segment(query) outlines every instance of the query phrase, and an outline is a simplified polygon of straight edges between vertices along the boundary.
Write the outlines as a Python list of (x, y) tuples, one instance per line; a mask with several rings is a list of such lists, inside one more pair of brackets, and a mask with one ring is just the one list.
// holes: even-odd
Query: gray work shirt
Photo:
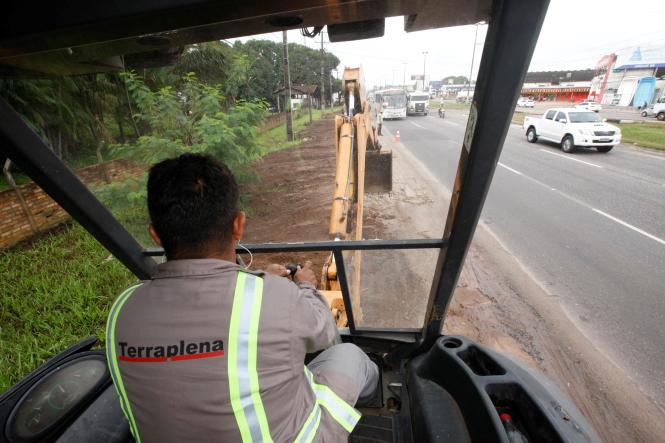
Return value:
[[(161, 264), (155, 276), (134, 291), (119, 311), (115, 332), (115, 347), (120, 372), (142, 442), (227, 441), (242, 441), (230, 401), (226, 357), (223, 351), (228, 339), (230, 318), (239, 266), (230, 262), (214, 259), (192, 260), (174, 260)], [(312, 409), (316, 400), (304, 373), (305, 354), (329, 347), (335, 341), (337, 330), (326, 302), (310, 283), (295, 284), (287, 279), (260, 272), (251, 272), (264, 278), (258, 337), (257, 368), (261, 395), (272, 439), (276, 442), (293, 441)], [(324, 411), (316, 437), (316, 441), (344, 441), (349, 434)], [(346, 392), (337, 392), (342, 397), (347, 397)]]

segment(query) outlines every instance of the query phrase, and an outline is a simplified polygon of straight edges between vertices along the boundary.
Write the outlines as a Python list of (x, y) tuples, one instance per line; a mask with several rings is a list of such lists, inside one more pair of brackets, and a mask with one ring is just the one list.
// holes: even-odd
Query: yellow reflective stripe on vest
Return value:
[[(261, 400), (257, 367), (258, 345), (258, 335), (263, 289), (263, 278), (239, 271), (236, 285), (230, 321), (227, 356), (230, 399), (233, 411), (243, 442), (272, 442), (267, 417)], [(315, 383), (312, 373), (304, 366), (306, 377), (315, 395), (315, 402), (309, 414), (295, 440), (296, 443), (309, 443), (314, 439), (321, 420), (321, 406), (325, 407), (333, 418), (350, 433), (360, 419), (360, 413), (338, 396), (327, 386)]]
[(294, 441), (296, 443), (310, 443), (314, 438), (318, 429), (320, 423), (321, 415), (321, 409), (315, 397), (315, 402), (312, 409), (301, 430)]
[(263, 280), (255, 275), (239, 272), (236, 285), (229, 330), (228, 369), (229, 385), (231, 404), (241, 435), (243, 442), (272, 442), (267, 419), (260, 395), (257, 367), (258, 341), (258, 334), (263, 288)]
[(107, 321), (106, 340), (106, 357), (113, 383), (119, 398), (121, 408), (130, 426), (130, 429), (137, 443), (141, 442), (136, 423), (131, 410), (131, 405), (126, 393), (118, 365), (115, 343), (115, 326), (120, 311), (124, 304), (129, 298), (136, 288), (140, 287), (142, 283), (130, 287), (126, 290), (117, 298), (113, 304)]
[(326, 408), (332, 417), (348, 432), (352, 432), (361, 417), (361, 413), (350, 405), (327, 386), (315, 383), (311, 372), (306, 368), (304, 368), (316, 397), (317, 403)]

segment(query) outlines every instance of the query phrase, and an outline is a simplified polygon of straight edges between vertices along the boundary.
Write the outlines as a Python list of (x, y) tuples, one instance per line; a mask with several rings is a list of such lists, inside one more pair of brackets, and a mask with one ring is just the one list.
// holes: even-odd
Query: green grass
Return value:
[(644, 147), (656, 149), (665, 150), (665, 124), (651, 123), (635, 123), (631, 124), (618, 124), (622, 132), (622, 142), (635, 144)]
[(0, 253), (0, 358), (0, 392), (4, 391), (50, 357), (89, 335), (96, 335), (103, 340), (106, 319), (112, 300), (136, 278), (102, 246), (79, 225), (75, 225), (68, 229), (47, 235), (27, 247), (19, 247)]
[[(18, 186), (29, 183), (32, 181), (28, 176), (22, 173), (12, 171), (12, 175), (15, 181)], [(4, 174), (0, 174), (0, 192), (11, 188), (5, 179)]]
[[(300, 134), (309, 124), (309, 116), (307, 112), (302, 112), (293, 121), (293, 131), (295, 136), (293, 141), (288, 141), (286, 131), (286, 123), (283, 123), (259, 135), (258, 140), (258, 144), (263, 148), (265, 153), (273, 152), (294, 147), (298, 145), (302, 142)], [(323, 111), (315, 108), (312, 112), (312, 121), (322, 119)]]
[(523, 112), (515, 112), (512, 117), (512, 123), (522, 125), (527, 114)]
[(444, 101), (442, 105), (443, 105), (444, 109), (449, 110), (463, 110), (468, 111), (470, 107), (470, 104), (464, 103), (460, 103), (449, 101)]

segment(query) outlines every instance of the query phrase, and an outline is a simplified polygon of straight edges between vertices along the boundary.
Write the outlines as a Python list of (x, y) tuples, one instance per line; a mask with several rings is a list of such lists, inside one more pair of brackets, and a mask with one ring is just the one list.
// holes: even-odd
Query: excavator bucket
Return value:
[(367, 100), (367, 96), (364, 85), (364, 78), (360, 68), (352, 68), (346, 67), (343, 76), (345, 88), (345, 115), (353, 118), (355, 133), (358, 145), (358, 155), (365, 151), (365, 162), (364, 171), (360, 171), (364, 176), (364, 192), (375, 193), (392, 192), (392, 152), (381, 149), (377, 132), (377, 118), (376, 109), (372, 109)]
[(365, 171), (365, 192), (370, 193), (386, 193), (392, 191), (392, 152), (379, 150), (366, 150)]

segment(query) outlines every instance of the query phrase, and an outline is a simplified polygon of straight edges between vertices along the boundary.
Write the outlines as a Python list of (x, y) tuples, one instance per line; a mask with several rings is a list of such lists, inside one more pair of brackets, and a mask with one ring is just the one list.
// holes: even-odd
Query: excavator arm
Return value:
[[(345, 68), (343, 77), (344, 99), (344, 115), (336, 115), (335, 120), (336, 174), (333, 189), (333, 197), (329, 227), (329, 237), (335, 240), (361, 240), (363, 236), (363, 219), (364, 197), (367, 187), (373, 192), (390, 192), (392, 179), (392, 152), (382, 151), (370, 106), (366, 96), (361, 68)], [(347, 327), (347, 323), (336, 264), (332, 253), (322, 271), (322, 290), (330, 305), (338, 326)], [(360, 301), (357, 296), (360, 283), (360, 273), (361, 251), (348, 251), (349, 257), (346, 261), (351, 272), (347, 271), (350, 296), (353, 311), (357, 320), (362, 318)], [(369, 176), (368, 169), (372, 172)]]

